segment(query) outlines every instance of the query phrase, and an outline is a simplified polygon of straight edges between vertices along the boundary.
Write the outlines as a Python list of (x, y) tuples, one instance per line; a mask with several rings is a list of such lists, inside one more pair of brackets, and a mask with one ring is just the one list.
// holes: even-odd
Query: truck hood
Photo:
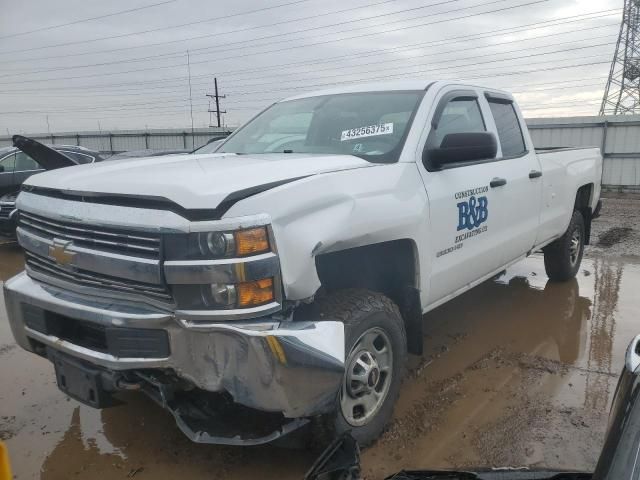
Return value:
[(52, 170), (77, 165), (78, 162), (64, 154), (38, 142), (30, 138), (18, 135), (14, 135), (12, 138), (14, 146), (31, 157), (42, 167), (46, 170)]
[(352, 169), (373, 167), (377, 165), (354, 156), (346, 155), (287, 154), (239, 155), (226, 154), (178, 155), (109, 161), (79, 166), (62, 171), (52, 171), (32, 176), (25, 182), (25, 186), (45, 188), (64, 192), (101, 193), (111, 196), (124, 195), (128, 197), (155, 197), (168, 200), (186, 209), (214, 209), (230, 195), (251, 189), (254, 194), (301, 177)]

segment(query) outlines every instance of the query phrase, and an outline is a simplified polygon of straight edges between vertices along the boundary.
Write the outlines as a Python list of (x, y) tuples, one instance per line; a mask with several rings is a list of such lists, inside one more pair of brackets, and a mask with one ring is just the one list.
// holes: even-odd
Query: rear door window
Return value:
[(489, 98), (489, 104), (497, 129), (503, 157), (514, 157), (522, 155), (526, 150), (522, 130), (512, 102), (496, 101)]

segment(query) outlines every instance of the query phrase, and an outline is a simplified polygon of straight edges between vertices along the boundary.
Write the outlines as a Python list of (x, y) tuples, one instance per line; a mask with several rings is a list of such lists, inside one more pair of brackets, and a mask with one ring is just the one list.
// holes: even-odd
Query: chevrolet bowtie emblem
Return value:
[(49, 257), (55, 260), (58, 265), (65, 266), (72, 264), (74, 258), (76, 254), (67, 250), (68, 247), (72, 245), (72, 241), (66, 241), (55, 239), (54, 238), (53, 245), (49, 246)]

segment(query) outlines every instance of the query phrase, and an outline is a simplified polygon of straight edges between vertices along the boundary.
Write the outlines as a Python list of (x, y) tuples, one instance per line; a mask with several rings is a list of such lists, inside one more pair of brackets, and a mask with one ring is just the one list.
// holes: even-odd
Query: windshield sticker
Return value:
[(385, 124), (380, 124), (363, 127), (360, 127), (342, 131), (341, 136), (341, 141), (346, 141), (355, 139), (389, 134), (393, 134), (393, 123), (383, 123)]

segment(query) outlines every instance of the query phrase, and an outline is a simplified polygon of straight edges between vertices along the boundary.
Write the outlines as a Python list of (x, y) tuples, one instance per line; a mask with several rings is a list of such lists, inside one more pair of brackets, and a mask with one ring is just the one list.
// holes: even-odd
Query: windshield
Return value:
[(220, 147), (218, 152), (245, 154), (289, 153), (336, 154), (354, 155), (375, 162), (392, 162), (397, 161), (416, 109), (423, 95), (424, 91), (400, 91), (396, 92), (375, 92), (329, 95), (287, 101), (275, 104), (248, 123)]

